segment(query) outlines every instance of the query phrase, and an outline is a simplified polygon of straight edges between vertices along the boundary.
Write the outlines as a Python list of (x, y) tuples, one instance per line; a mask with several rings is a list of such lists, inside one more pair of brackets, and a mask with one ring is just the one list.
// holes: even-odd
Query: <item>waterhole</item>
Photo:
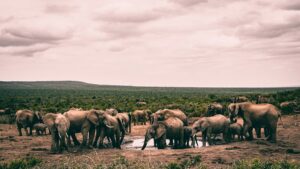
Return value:
[[(142, 147), (144, 143), (144, 137), (142, 136), (138, 136), (136, 137), (132, 137), (126, 141), (124, 145), (126, 149), (141, 150)], [(158, 148), (154, 147), (154, 141), (152, 138), (147, 144), (146, 148), (144, 149), (149, 150), (154, 150)], [(202, 143), (201, 138), (199, 141), (199, 138), (197, 139), (198, 145), (196, 143), (195, 148), (199, 148), (202, 147)], [(167, 145), (169, 145), (169, 140), (167, 140)], [(168, 146), (167, 149), (170, 149), (171, 147), (172, 146)], [(190, 145), (191, 147), (192, 143), (190, 140)]]

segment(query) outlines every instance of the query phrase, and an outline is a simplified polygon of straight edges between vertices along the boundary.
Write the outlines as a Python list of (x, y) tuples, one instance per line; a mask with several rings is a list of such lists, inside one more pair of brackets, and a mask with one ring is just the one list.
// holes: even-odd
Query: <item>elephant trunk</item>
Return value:
[(149, 140), (147, 140), (149, 139), (145, 137), (144, 143), (142, 149), (140, 150), (144, 150), (146, 147)]

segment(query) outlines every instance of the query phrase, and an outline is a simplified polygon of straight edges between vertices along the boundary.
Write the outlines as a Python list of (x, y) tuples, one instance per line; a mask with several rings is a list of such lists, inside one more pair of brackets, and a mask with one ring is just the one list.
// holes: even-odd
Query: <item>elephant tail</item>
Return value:
[(284, 124), (282, 120), (282, 115), (280, 110), (278, 110), (278, 116), (283, 127), (284, 128), (285, 128)]
[(120, 145), (121, 145), (123, 141), (125, 134), (125, 129), (123, 124), (119, 118), (117, 118), (118, 123), (120, 131), (121, 131), (122, 135), (121, 134)]

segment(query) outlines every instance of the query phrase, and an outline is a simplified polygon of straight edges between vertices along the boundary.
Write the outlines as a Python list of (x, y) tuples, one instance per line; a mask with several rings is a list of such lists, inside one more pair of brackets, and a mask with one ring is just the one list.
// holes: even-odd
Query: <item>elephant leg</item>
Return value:
[(93, 145), (93, 147), (97, 147), (97, 143), (99, 139), (100, 135), (100, 129), (98, 126), (96, 130), (96, 135)]
[(121, 149), (121, 143), (120, 132), (115, 132), (116, 148)]
[(169, 146), (173, 146), (174, 145), (173, 140), (174, 139), (170, 139)]
[(264, 127), (264, 134), (266, 138), (269, 136), (269, 128), (268, 127)]
[(256, 127), (255, 129), (257, 137), (257, 138), (261, 138), (261, 128), (260, 127)]
[(73, 142), (75, 146), (79, 146), (80, 144), (80, 142), (78, 141), (74, 132), (72, 132), (71, 135)]
[(206, 145), (207, 136), (207, 132), (205, 131), (206, 132), (202, 132), (202, 139), (203, 147), (207, 146)]
[(52, 139), (51, 150), (52, 153), (56, 153), (58, 149), (57, 150), (59, 142), (58, 139), (58, 135), (57, 131), (53, 130), (51, 136)]
[(17, 124), (17, 128), (19, 133), (19, 136), (22, 136), (22, 131), (21, 130), (22, 126), (19, 124)]
[(32, 127), (29, 127), (30, 132), (30, 136), (32, 136)]
[(29, 135), (29, 133), (27, 127), (24, 127), (25, 132), (28, 137)]
[(89, 132), (88, 148), (92, 148), (92, 146), (94, 139), (95, 133), (95, 129), (96, 128), (92, 127)]
[(253, 140), (253, 128), (251, 126), (248, 130), (249, 136), (249, 140)]
[(276, 143), (277, 128), (277, 126), (276, 125), (272, 125), (269, 130), (269, 136), (270, 134), (269, 139), (270, 137), (269, 141), (272, 143)]
[[(247, 139), (247, 133), (251, 125), (252, 124), (247, 123), (245, 125), (244, 123), (243, 130), (243, 134)], [(249, 138), (248, 137), (248, 139), (249, 139)]]
[(81, 148), (83, 148), (87, 146), (87, 139), (89, 131), (89, 128), (85, 127), (87, 128), (83, 128), (82, 131), (83, 140), (82, 141)]
[(102, 127), (100, 133), (100, 138), (98, 148), (102, 148), (103, 146), (103, 142), (105, 135), (105, 131)]

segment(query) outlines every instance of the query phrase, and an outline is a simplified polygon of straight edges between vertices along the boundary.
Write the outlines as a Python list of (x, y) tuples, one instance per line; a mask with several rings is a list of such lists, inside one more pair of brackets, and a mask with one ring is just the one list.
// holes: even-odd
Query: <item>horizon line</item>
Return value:
[(215, 86), (211, 87), (205, 86), (151, 86), (133, 85), (126, 85), (108, 84), (100, 84), (87, 82), (83, 81), (73, 80), (40, 80), (36, 81), (34, 80), (26, 81), (12, 80), (8, 81), (4, 81), (0, 80), (0, 82), (28, 82), (26, 83), (35, 82), (79, 82), (93, 85), (106, 86), (112, 86), (129, 87), (141, 87), (158, 88), (195, 88), (243, 88), (247, 89), (252, 88), (289, 88), (300, 88), (300, 85), (296, 86), (273, 86), (275, 87), (268, 86), (260, 87), (240, 86), (227, 87), (223, 86)]

